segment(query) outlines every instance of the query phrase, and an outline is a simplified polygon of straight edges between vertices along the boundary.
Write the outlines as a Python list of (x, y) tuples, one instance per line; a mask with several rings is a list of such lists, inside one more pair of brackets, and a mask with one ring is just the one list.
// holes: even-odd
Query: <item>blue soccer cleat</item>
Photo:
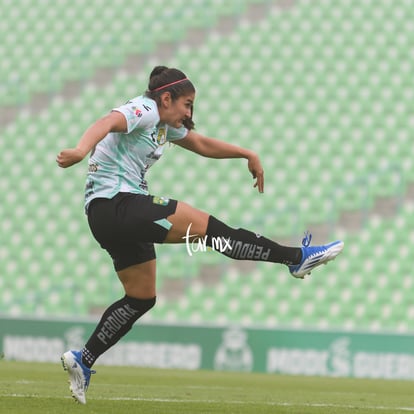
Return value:
[(303, 279), (305, 275), (310, 274), (313, 269), (321, 264), (325, 264), (329, 261), (334, 260), (338, 254), (340, 254), (345, 244), (341, 241), (336, 241), (329, 244), (318, 246), (309, 246), (310, 239), (304, 238), (302, 250), (302, 259), (300, 263), (296, 265), (292, 265), (288, 266), (292, 276)]
[(65, 371), (68, 371), (69, 376), (70, 390), (72, 394), (73, 398), (82, 404), (86, 404), (86, 396), (85, 394), (88, 388), (90, 380), (91, 374), (95, 374), (97, 371), (92, 370), (85, 366), (82, 362), (82, 356), (80, 351), (68, 351), (63, 354), (61, 358), (62, 364)]

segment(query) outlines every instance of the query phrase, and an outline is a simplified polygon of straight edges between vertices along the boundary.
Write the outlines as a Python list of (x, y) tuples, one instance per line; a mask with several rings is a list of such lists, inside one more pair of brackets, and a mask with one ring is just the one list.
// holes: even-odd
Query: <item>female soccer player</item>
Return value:
[(62, 364), (69, 374), (72, 396), (81, 403), (86, 403), (85, 394), (96, 359), (121, 339), (138, 319), (156, 304), (156, 259), (154, 243), (183, 243), (199, 237), (205, 238), (207, 246), (214, 248), (220, 246), (219, 252), (233, 259), (275, 262), (286, 265), (293, 277), (302, 278), (314, 268), (335, 258), (343, 250), (343, 241), (338, 241), (320, 246), (286, 247), (248, 230), (231, 228), (216, 218), (181, 201), (149, 195), (145, 173), (161, 156), (167, 141), (203, 156), (213, 158), (245, 158), (259, 192), (264, 192), (264, 171), (256, 152), (194, 132), (192, 119), (195, 89), (191, 81), (179, 69), (156, 66), (150, 75), (148, 89), (143, 96), (135, 97), (123, 105), (114, 109), (87, 129), (75, 148), (61, 150), (56, 159), (59, 166), (65, 168), (80, 162), (91, 151), (86, 182), (85, 207), (91, 232), (102, 247), (111, 255), (116, 271), (125, 291), (125, 296), (108, 307), (94, 331), (82, 350), (65, 352), (62, 357)]

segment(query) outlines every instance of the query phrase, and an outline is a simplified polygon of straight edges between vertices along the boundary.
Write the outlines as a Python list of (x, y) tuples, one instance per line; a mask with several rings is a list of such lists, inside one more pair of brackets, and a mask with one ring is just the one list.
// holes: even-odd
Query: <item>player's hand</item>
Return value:
[(257, 187), (259, 192), (262, 193), (264, 192), (264, 171), (259, 158), (254, 152), (248, 159), (248, 168), (253, 177), (256, 181), (254, 185), (255, 189)]
[(59, 167), (66, 168), (71, 166), (83, 160), (84, 157), (82, 153), (79, 149), (75, 148), (70, 148), (72, 149), (65, 149), (60, 152), (57, 156), (56, 161)]

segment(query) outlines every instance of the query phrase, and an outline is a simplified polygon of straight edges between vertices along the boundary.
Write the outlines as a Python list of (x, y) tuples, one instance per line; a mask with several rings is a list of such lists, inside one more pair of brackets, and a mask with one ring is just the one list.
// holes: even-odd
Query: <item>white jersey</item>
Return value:
[(122, 113), (125, 117), (127, 122), (127, 133), (121, 133), (111, 132), (101, 141), (97, 145), (90, 157), (85, 193), (85, 209), (94, 198), (111, 198), (120, 192), (126, 192), (142, 194), (148, 194), (148, 187), (145, 178), (145, 173), (162, 155), (166, 142), (181, 139), (187, 135), (188, 130), (184, 127), (177, 129), (161, 123), (156, 101), (144, 96), (139, 96), (112, 110)]

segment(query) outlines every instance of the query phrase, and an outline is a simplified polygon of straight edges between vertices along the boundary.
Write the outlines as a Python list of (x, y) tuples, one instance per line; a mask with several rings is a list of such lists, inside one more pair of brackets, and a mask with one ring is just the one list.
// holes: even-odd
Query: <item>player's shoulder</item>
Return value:
[(141, 95), (131, 99), (125, 103), (125, 106), (129, 106), (136, 110), (137, 110), (141, 111), (143, 115), (151, 115), (158, 116), (158, 111), (157, 106), (155, 101), (143, 95)]
[(159, 114), (157, 106), (155, 101), (151, 99), (144, 96), (138, 96), (129, 100), (121, 106), (114, 109), (123, 113), (127, 118), (128, 122), (131, 122), (131, 129), (133, 129), (133, 125), (136, 127), (139, 123), (142, 127), (146, 127), (155, 124), (159, 121)]

